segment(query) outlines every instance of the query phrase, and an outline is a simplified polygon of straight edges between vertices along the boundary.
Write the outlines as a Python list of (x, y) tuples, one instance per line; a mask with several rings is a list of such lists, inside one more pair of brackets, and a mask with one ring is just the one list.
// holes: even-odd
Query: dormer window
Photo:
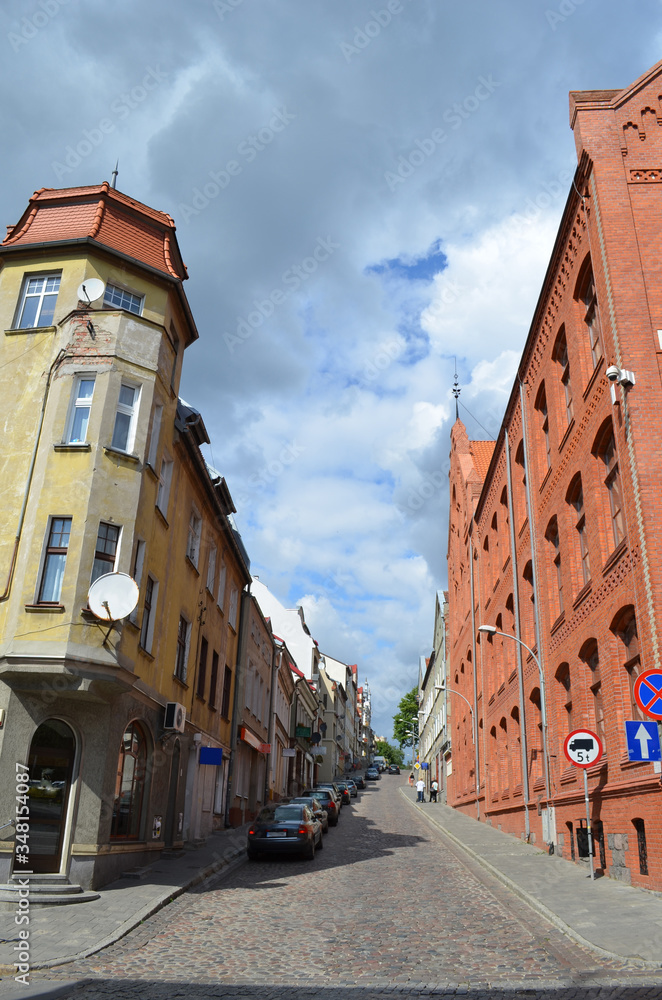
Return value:
[(143, 298), (109, 283), (106, 286), (104, 297), (104, 304), (111, 307), (123, 309), (140, 316), (142, 311)]
[(16, 329), (26, 329), (51, 326), (52, 322), (58, 293), (60, 285), (60, 274), (52, 274), (36, 276), (26, 276), (17, 315)]

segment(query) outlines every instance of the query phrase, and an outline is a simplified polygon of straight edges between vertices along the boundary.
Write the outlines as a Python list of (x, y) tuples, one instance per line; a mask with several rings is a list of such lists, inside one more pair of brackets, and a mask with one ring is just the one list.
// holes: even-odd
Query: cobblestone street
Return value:
[(590, 955), (542, 919), (443, 838), (397, 790), (404, 779), (385, 775), (376, 787), (369, 787), (351, 806), (343, 808), (339, 825), (325, 837), (325, 845), (312, 862), (295, 859), (245, 862), (180, 897), (112, 947), (83, 962), (33, 977), (33, 983), (82, 981), (64, 995), (90, 1000), (108, 996), (146, 1000), (214, 997), (287, 998), (371, 996), (468, 992), (473, 996), (506, 1000), (509, 996), (577, 998), (600, 996), (636, 1000), (660, 996), (660, 978)]

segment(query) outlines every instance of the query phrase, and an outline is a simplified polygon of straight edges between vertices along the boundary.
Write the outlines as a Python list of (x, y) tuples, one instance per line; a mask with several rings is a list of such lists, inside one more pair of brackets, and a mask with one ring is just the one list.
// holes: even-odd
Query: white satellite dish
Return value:
[(96, 617), (109, 622), (120, 620), (130, 615), (137, 605), (139, 598), (139, 589), (136, 583), (128, 574), (118, 572), (105, 574), (98, 578), (91, 586), (88, 593), (88, 606)]
[(104, 282), (97, 278), (90, 278), (84, 280), (78, 287), (77, 293), (79, 301), (85, 302), (89, 305), (101, 298), (104, 293), (105, 287)]

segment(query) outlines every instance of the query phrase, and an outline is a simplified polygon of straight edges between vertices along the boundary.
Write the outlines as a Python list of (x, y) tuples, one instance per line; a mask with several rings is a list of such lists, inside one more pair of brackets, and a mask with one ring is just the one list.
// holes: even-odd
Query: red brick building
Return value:
[[(584, 726), (599, 734), (606, 750), (601, 761), (587, 772), (596, 845), (596, 865), (611, 876), (656, 890), (662, 889), (662, 790), (659, 764), (629, 762), (624, 721), (642, 719), (633, 694), (634, 679), (645, 669), (661, 669), (659, 622), (662, 618), (662, 495), (660, 472), (662, 390), (662, 62), (626, 89), (570, 93), (570, 120), (576, 139), (578, 164), (500, 432), (495, 442), (472, 442), (459, 419), (451, 433), (449, 568), (450, 689), (456, 688), (476, 708), (479, 781), (475, 782), (472, 710), (458, 697), (452, 703), (453, 776), (449, 782), (448, 803), (474, 816), (478, 784), (480, 819), (541, 844), (552, 841), (558, 854), (577, 860), (586, 854), (583, 774), (564, 759), (565, 735)], [(607, 379), (609, 366), (635, 373), (635, 385)], [(480, 624), (495, 626), (504, 636), (479, 633)]]

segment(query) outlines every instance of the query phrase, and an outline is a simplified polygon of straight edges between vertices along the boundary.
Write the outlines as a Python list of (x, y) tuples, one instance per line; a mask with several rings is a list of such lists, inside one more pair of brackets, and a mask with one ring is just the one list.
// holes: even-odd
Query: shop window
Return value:
[(131, 722), (125, 731), (122, 738), (118, 762), (111, 832), (111, 839), (138, 840), (141, 834), (141, 825), (145, 792), (145, 781), (147, 758), (147, 745), (143, 728), (136, 722)]

